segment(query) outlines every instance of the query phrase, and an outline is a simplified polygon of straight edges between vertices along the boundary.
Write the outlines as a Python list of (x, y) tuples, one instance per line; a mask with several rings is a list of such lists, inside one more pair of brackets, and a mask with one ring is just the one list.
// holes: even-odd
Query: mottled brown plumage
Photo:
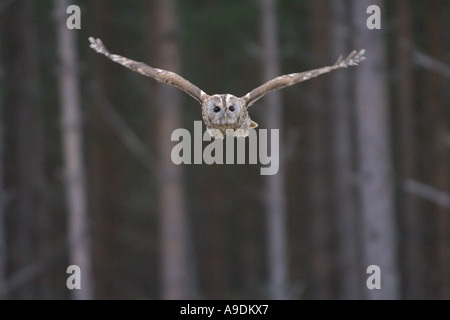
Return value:
[(331, 66), (328, 66), (306, 72), (289, 74), (277, 77), (256, 88), (243, 97), (247, 104), (247, 106), (251, 106), (255, 102), (269, 92), (294, 85), (340, 68), (346, 68), (349, 66), (356, 66), (360, 62), (365, 60), (364, 53), (365, 55), (365, 50), (361, 50), (360, 52), (354, 51), (344, 60), (341, 56), (335, 64)]
[(358, 54), (355, 50), (345, 59), (340, 58), (334, 65), (300, 73), (296, 73), (280, 76), (267, 82), (256, 88), (244, 96), (240, 98), (230, 94), (217, 94), (210, 96), (184, 78), (173, 72), (151, 67), (141, 62), (137, 62), (115, 54), (111, 54), (106, 48), (100, 39), (95, 39), (91, 37), (89, 40), (91, 44), (90, 47), (99, 53), (104, 55), (113, 61), (122, 65), (136, 72), (152, 78), (160, 82), (166, 83), (176, 87), (184, 91), (200, 102), (202, 109), (202, 116), (209, 133), (215, 138), (223, 139), (226, 134), (231, 134), (237, 137), (248, 136), (250, 128), (256, 128), (258, 125), (250, 119), (248, 112), (248, 108), (255, 102), (269, 92), (287, 87), (313, 78), (340, 68), (346, 68), (349, 66), (355, 66), (364, 59), (365, 50), (361, 50)]

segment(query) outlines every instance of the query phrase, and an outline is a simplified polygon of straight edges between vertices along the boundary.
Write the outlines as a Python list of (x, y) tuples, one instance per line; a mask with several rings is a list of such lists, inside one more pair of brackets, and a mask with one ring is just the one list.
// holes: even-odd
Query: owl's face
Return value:
[(244, 108), (244, 104), (242, 100), (235, 96), (230, 94), (225, 94), (221, 95), (215, 95), (211, 96), (209, 100), (205, 103), (206, 114), (211, 125), (219, 127), (230, 128), (236, 129), (238, 124), (239, 124), (241, 115)]
[[(244, 137), (248, 135), (250, 128), (256, 128), (257, 124), (251, 120), (248, 114), (246, 102), (242, 99), (230, 94), (217, 94), (209, 97), (202, 103), (202, 117), (211, 136), (217, 139), (223, 139), (225, 135), (230, 134), (236, 137)], [(228, 129), (232, 130), (230, 133)]]

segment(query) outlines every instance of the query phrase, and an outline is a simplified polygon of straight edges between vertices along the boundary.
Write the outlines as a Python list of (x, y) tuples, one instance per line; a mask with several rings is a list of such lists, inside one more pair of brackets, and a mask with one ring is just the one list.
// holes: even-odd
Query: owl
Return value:
[(236, 137), (246, 137), (249, 133), (249, 129), (255, 128), (259, 125), (251, 120), (248, 111), (249, 107), (269, 92), (287, 87), (316, 77), (340, 68), (346, 68), (350, 66), (355, 66), (364, 59), (365, 50), (354, 51), (345, 59), (341, 56), (334, 65), (320, 68), (305, 72), (288, 74), (277, 77), (254, 89), (242, 97), (238, 97), (231, 94), (219, 94), (209, 95), (193, 84), (176, 73), (156, 68), (151, 67), (141, 62), (134, 61), (130, 59), (109, 52), (101, 40), (90, 37), (89, 39), (91, 48), (115, 62), (120, 64), (136, 72), (152, 78), (160, 82), (166, 83), (182, 90), (197, 100), (201, 104), (203, 120), (210, 135), (217, 139), (223, 139), (225, 135), (230, 134)]

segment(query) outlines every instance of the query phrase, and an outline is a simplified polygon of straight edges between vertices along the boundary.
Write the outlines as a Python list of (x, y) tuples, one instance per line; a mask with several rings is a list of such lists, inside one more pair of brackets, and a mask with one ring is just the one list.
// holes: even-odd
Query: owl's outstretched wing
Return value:
[(345, 60), (341, 56), (335, 64), (331, 66), (328, 66), (306, 72), (289, 74), (277, 77), (263, 84), (242, 97), (246, 103), (248, 107), (269, 92), (287, 87), (316, 77), (325, 73), (327, 73), (340, 68), (346, 68), (350, 66), (356, 66), (360, 62), (365, 60), (364, 55), (366, 51), (364, 49), (359, 52), (353, 51)]
[(160, 82), (166, 83), (182, 90), (190, 95), (201, 103), (209, 97), (208, 95), (199, 88), (187, 80), (175, 73), (149, 66), (141, 62), (134, 61), (116, 54), (111, 54), (100, 39), (95, 39), (91, 36), (89, 39), (91, 48), (97, 52), (104, 55), (113, 61), (122, 65), (136, 72), (152, 78)]

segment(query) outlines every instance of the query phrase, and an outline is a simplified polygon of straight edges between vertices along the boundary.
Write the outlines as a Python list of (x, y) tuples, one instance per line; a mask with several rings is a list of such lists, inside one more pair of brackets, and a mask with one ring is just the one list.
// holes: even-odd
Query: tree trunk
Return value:
[[(411, 53), (413, 40), (413, 32), (412, 28), (413, 14), (411, 10), (411, 5), (409, 1), (397, 1), (398, 19), (397, 62), (400, 79), (398, 89), (398, 131), (400, 139), (400, 179), (403, 180), (417, 178), (418, 172), (417, 167), (414, 122), (414, 78), (413, 78)], [(403, 283), (404, 285), (404, 294), (407, 299), (418, 299), (425, 298), (424, 293), (424, 264), (425, 258), (423, 254), (422, 237), (422, 224), (420, 220), (419, 207), (419, 202), (415, 195), (404, 192), (402, 192), (400, 197), (401, 221), (403, 230), (404, 238), (402, 245), (404, 256), (402, 260), (402, 267), (404, 271)]]
[(7, 270), (8, 255), (7, 254), (6, 231), (5, 197), (4, 180), (4, 146), (5, 148), (4, 140), (4, 136), (3, 97), (4, 97), (3, 92), (5, 87), (4, 76), (3, 61), (1, 53), (2, 49), (2, 39), (0, 39), (0, 300), (4, 300), (7, 296), (6, 292)]
[(242, 213), (242, 232), (245, 235), (252, 235), (250, 236), (245, 236), (242, 240), (242, 248), (241, 253), (242, 257), (243, 279), (243, 294), (242, 299), (257, 299), (260, 297), (256, 289), (259, 281), (259, 272), (261, 264), (259, 262), (260, 246), (256, 236), (258, 228), (257, 222), (259, 221), (259, 212), (255, 206), (254, 202), (252, 203), (246, 203), (246, 206)]
[(31, 1), (24, 1), (13, 5), (6, 21), (5, 41), (8, 45), (5, 49), (5, 56), (8, 62), (6, 69), (8, 80), (10, 85), (8, 107), (14, 115), (13, 135), (16, 143), (9, 154), (15, 157), (14, 169), (10, 171), (17, 189), (17, 201), (13, 207), (16, 211), (12, 220), (16, 225), (14, 236), (10, 241), (11, 255), (11, 269), (18, 274), (24, 270), (34, 270), (22, 280), (23, 284), (18, 292), (17, 298), (28, 299), (35, 297), (37, 293), (37, 283), (34, 278), (39, 270), (36, 240), (36, 225), (46, 214), (43, 210), (42, 196), (43, 162), (42, 124), (40, 115), (39, 68), (38, 56), (39, 51), (37, 38), (35, 34), (36, 24), (33, 14)]
[[(377, 5), (381, 7), (382, 12), (386, 12), (383, 0), (353, 0), (353, 15), (355, 28), (355, 48), (360, 49), (365, 48), (368, 52), (366, 61), (351, 71), (355, 73), (355, 98), (356, 106), (358, 159), (359, 171), (359, 198), (361, 206), (362, 232), (362, 242), (364, 250), (363, 270), (372, 265), (378, 265), (381, 270), (381, 290), (374, 289), (370, 290), (366, 288), (366, 297), (370, 299), (399, 299), (399, 286), (397, 254), (397, 231), (394, 218), (394, 207), (391, 152), (389, 140), (390, 136), (388, 107), (389, 109), (389, 98), (387, 78), (388, 69), (384, 33), (378, 30), (368, 30), (366, 23), (367, 17), (366, 10), (371, 5)], [(383, 19), (385, 29), (387, 22)]]
[(210, 167), (207, 177), (203, 176), (208, 183), (207, 188), (203, 188), (202, 194), (206, 194), (205, 205), (208, 208), (214, 208), (211, 210), (207, 210), (207, 215), (203, 224), (207, 226), (202, 234), (205, 240), (204, 253), (203, 273), (205, 280), (205, 294), (211, 299), (224, 299), (227, 297), (230, 281), (227, 266), (228, 259), (227, 250), (227, 231), (226, 227), (227, 217), (227, 203), (226, 199), (223, 195), (226, 189), (223, 183), (224, 180), (223, 173), (220, 168)]
[(45, 180), (44, 173), (45, 144), (43, 115), (42, 106), (42, 99), (39, 54), (39, 47), (40, 45), (37, 32), (38, 26), (36, 16), (36, 3), (32, 1), (28, 0), (25, 6), (25, 17), (26, 25), (25, 29), (26, 53), (26, 69), (29, 73), (28, 86), (29, 99), (27, 112), (30, 119), (30, 123), (28, 129), (30, 133), (31, 144), (26, 146), (30, 151), (32, 169), (29, 173), (28, 179), (32, 186), (34, 213), (36, 226), (37, 262), (40, 266), (39, 275), (38, 294), (41, 299), (50, 299), (53, 295), (51, 274), (43, 271), (46, 267), (51, 264), (51, 245), (52, 241), (50, 237), (51, 219), (47, 204), (45, 198), (47, 184)]
[[(91, 113), (90, 126), (89, 154), (90, 200), (91, 214), (95, 222), (93, 230), (93, 271), (95, 278), (95, 295), (97, 299), (119, 299), (122, 293), (116, 260), (117, 254), (117, 245), (116, 241), (119, 230), (120, 211), (122, 207), (121, 201), (123, 192), (123, 172), (122, 151), (120, 143), (117, 143), (117, 137), (111, 128), (100, 108), (94, 108)], [(108, 93), (112, 100), (118, 99), (119, 91), (107, 90), (109, 88), (116, 88), (122, 85), (112, 73), (116, 73), (116, 69), (112, 68), (109, 60), (90, 55), (92, 59), (96, 59), (93, 68), (93, 74), (102, 91)], [(113, 36), (109, 27), (112, 23), (111, 2), (106, 0), (93, 1), (93, 9), (95, 13), (95, 32), (101, 36), (105, 43), (110, 43), (109, 39)]]
[[(189, 273), (188, 248), (188, 233), (186, 221), (186, 214), (183, 184), (183, 175), (181, 167), (172, 163), (170, 138), (173, 131), (181, 126), (179, 117), (181, 100), (181, 92), (176, 89), (165, 84), (160, 84), (157, 90), (158, 117), (157, 138), (158, 157), (157, 166), (159, 191), (158, 200), (161, 222), (160, 226), (162, 294), (162, 299), (187, 299), (192, 298), (192, 280)], [(156, 0), (158, 38), (159, 42), (158, 51), (158, 67), (177, 73), (180, 71), (180, 63), (178, 39), (178, 25), (174, 0)]]
[(81, 116), (81, 107), (78, 74), (78, 64), (76, 38), (77, 32), (67, 28), (66, 23), (67, 16), (66, 11), (70, 4), (69, 0), (55, 0), (57, 16), (57, 29), (60, 66), (59, 75), (63, 155), (64, 163), (66, 196), (68, 215), (68, 230), (70, 257), (70, 263), (79, 266), (81, 270), (81, 290), (72, 290), (73, 299), (89, 300), (93, 298), (93, 294), (90, 233), (88, 220), (87, 199), (83, 153), (83, 140)]
[[(309, 133), (311, 178), (310, 182), (311, 186), (310, 192), (311, 206), (311, 228), (310, 232), (312, 248), (311, 252), (312, 256), (311, 283), (313, 298), (318, 299), (331, 299), (333, 295), (332, 271), (333, 259), (333, 252), (331, 248), (331, 231), (328, 180), (328, 166), (326, 162), (328, 149), (327, 144), (330, 140), (327, 136), (328, 130), (327, 104), (324, 83), (329, 80), (325, 77), (310, 83), (312, 88), (310, 129)], [(329, 31), (323, 21), (328, 20), (328, 14), (327, 1), (321, 0), (311, 1), (312, 30), (312, 43), (314, 63), (318, 65), (327, 58)]]
[[(284, 165), (281, 160), (279, 172), (275, 175), (265, 177), (266, 181), (266, 203), (268, 239), (268, 259), (270, 299), (287, 299), (288, 271), (287, 243), (286, 238), (286, 203), (285, 194)], [(267, 81), (280, 75), (280, 66), (278, 48), (278, 41), (277, 12), (275, 0), (263, 0), (261, 3), (261, 34), (263, 45), (263, 64), (264, 80)], [(275, 91), (266, 96), (266, 117), (265, 122), (268, 129), (282, 129), (282, 106), (281, 95), (279, 91)], [(282, 144), (280, 140), (279, 150), (283, 150)]]
[[(352, 183), (352, 176), (354, 175), (352, 137), (352, 114), (349, 90), (350, 83), (349, 72), (339, 71), (331, 75), (332, 82), (331, 94), (333, 121), (334, 185), (334, 198), (336, 214), (336, 221), (338, 246), (337, 255), (339, 275), (339, 299), (357, 299), (361, 298), (359, 289), (361, 284), (358, 249), (358, 224), (355, 205), (354, 187)], [(344, 0), (332, 0), (333, 25), (332, 34), (332, 52), (335, 57), (346, 54), (349, 50), (347, 43), (351, 36), (351, 32), (348, 22), (350, 16), (348, 12), (349, 8)]]
[[(431, 117), (431, 122), (433, 125), (432, 142), (433, 150), (433, 186), (437, 189), (444, 192), (450, 192), (450, 179), (449, 175), (448, 148), (446, 145), (446, 138), (448, 130), (448, 120), (446, 106), (444, 100), (444, 81), (443, 77), (435, 72), (430, 73), (430, 87), (428, 107)], [(437, 253), (439, 288), (439, 299), (448, 300), (450, 297), (450, 211), (443, 207), (436, 208), (437, 220)], [(428, 26), (429, 51), (432, 58), (442, 61), (444, 60), (444, 54), (445, 50), (443, 46), (445, 42), (444, 27), (442, 20), (444, 16), (442, 10), (445, 6), (441, 0), (427, 2)]]

